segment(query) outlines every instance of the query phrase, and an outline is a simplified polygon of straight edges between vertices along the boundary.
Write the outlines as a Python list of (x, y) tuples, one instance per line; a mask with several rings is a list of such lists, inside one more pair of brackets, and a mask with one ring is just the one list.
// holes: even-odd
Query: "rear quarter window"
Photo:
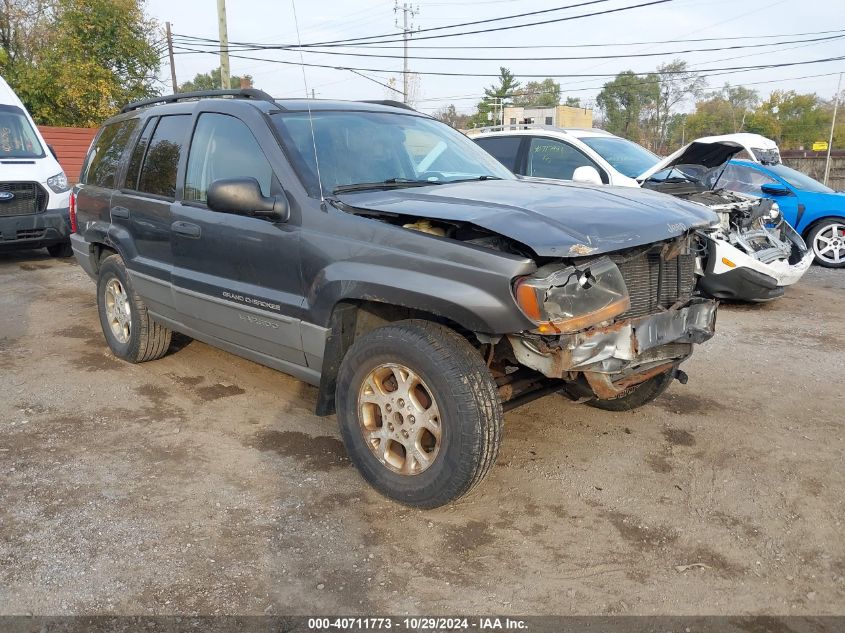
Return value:
[(82, 183), (109, 188), (115, 188), (116, 176), (122, 157), (130, 139), (138, 124), (138, 119), (130, 119), (105, 125), (92, 145), (82, 172)]

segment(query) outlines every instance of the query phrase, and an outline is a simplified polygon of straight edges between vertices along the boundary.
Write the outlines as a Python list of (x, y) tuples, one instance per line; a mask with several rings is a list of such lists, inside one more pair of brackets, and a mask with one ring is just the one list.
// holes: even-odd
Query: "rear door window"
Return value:
[(233, 116), (215, 113), (204, 113), (199, 117), (194, 134), (189, 153), (185, 184), (184, 200), (206, 203), (208, 186), (216, 180), (224, 179), (251, 177), (257, 180), (264, 195), (269, 197), (273, 180), (273, 173), (270, 164), (248, 126)]
[(124, 188), (131, 190), (137, 190), (140, 171), (152, 133), (158, 120), (158, 117), (151, 117), (147, 121), (139, 139), (136, 143), (132, 152), (124, 184)]
[(594, 167), (602, 177), (603, 182), (607, 182), (607, 176), (595, 163), (580, 151), (568, 144), (554, 139), (538, 137), (532, 137), (528, 150), (526, 175), (537, 177), (568, 180), (572, 180), (574, 172), (578, 167), (585, 166)]
[(131, 137), (138, 124), (138, 119), (130, 119), (106, 125), (97, 137), (88, 155), (87, 162), (83, 170), (82, 183), (108, 188), (115, 188), (116, 177), (122, 156)]
[(184, 146), (187, 129), (190, 122), (190, 115), (169, 115), (160, 118), (150, 140), (140, 174), (137, 191), (172, 199), (175, 199), (178, 167)]
[(508, 169), (515, 172), (517, 167), (517, 160), (521, 142), (523, 137), (517, 136), (501, 136), (476, 139), (476, 143), (489, 153)]

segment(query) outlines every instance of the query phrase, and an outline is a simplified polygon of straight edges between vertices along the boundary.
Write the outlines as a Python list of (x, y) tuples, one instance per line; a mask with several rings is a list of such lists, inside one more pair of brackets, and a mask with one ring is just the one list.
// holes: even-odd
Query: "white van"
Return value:
[(46, 247), (52, 256), (67, 257), (72, 255), (69, 239), (70, 225), (68, 212), (70, 189), (66, 175), (20, 100), (2, 77), (0, 77), (0, 249)]

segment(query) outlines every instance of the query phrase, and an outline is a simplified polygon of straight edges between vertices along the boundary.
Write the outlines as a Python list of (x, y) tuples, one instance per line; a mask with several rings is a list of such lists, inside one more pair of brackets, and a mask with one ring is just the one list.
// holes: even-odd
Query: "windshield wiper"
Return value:
[(482, 175), (482, 176), (467, 178), (458, 179), (446, 181), (445, 182), (449, 183), (464, 182), (477, 181), (498, 180), (502, 180), (502, 178), (494, 176), (488, 175)]
[(419, 179), (410, 179), (397, 177), (378, 182), (374, 182), (356, 183), (338, 186), (334, 188), (332, 193), (336, 194), (345, 192), (360, 191), (371, 189), (382, 189), (395, 188), (414, 187), (443, 184), (442, 182)]

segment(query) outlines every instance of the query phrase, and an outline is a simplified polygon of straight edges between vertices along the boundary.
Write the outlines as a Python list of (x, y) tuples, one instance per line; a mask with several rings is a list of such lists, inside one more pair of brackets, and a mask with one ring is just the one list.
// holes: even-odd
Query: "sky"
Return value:
[[(499, 69), (506, 65), (524, 85), (532, 75), (611, 75), (624, 70), (647, 72), (678, 57), (698, 70), (814, 60), (845, 55), (845, 4), (840, 0), (671, 0), (651, 6), (531, 27), (437, 39), (410, 39), (410, 54), (450, 58), (445, 60), (410, 59), (410, 70), (420, 73), (414, 95), (416, 108), (429, 113), (452, 102), (460, 112), (472, 112), (486, 87), (494, 83)], [(393, 0), (226, 0), (229, 41), (290, 45), (395, 33), (400, 40), (401, 9), (395, 13)], [(358, 99), (402, 98), (380, 84), (393, 82), (402, 90), (402, 42), (391, 42), (376, 50), (341, 48), (332, 50), (398, 56), (392, 59), (303, 53), (305, 63), (373, 69), (360, 71), (367, 79), (348, 70), (307, 67), (304, 79), (298, 51), (250, 51), (236, 54), (292, 62), (284, 64), (231, 57), (232, 75), (252, 74), (255, 86), (277, 97), (301, 97), (313, 89), (317, 98)], [(774, 89), (814, 92), (827, 100), (836, 93), (837, 72), (845, 72), (845, 61), (829, 62), (740, 72), (709, 77), (708, 88), (718, 88), (726, 82), (755, 89), (765, 98)], [(413, 26), (425, 29), (577, 4), (580, 0), (421, 0), (413, 3)], [(146, 13), (162, 24), (170, 20), (174, 34), (218, 39), (217, 0), (146, 0)], [(650, 0), (607, 0), (584, 6), (510, 20), (416, 34), (420, 37), (555, 19), (640, 4)], [(216, 54), (188, 54), (181, 52), (174, 59), (179, 84), (220, 64)], [(608, 77), (560, 77), (563, 98), (574, 95), (590, 106)], [(690, 48), (712, 48), (763, 43), (767, 46), (716, 51), (677, 53)], [(164, 90), (170, 86), (170, 67), (165, 56), (160, 73)], [(598, 55), (613, 56), (609, 59), (539, 60), (535, 57), (581, 57)], [(727, 40), (654, 44), (662, 40), (688, 40), (701, 38), (738, 38)], [(434, 76), (424, 72), (468, 73), (473, 76)], [(460, 61), (452, 57), (482, 57), (490, 60)], [(792, 42), (822, 37), (839, 37), (824, 41)], [(649, 54), (643, 57), (618, 58), (623, 54)], [(842, 33), (798, 35), (838, 30)], [(547, 48), (504, 48), (542, 45)], [(767, 34), (779, 37), (753, 39)], [(299, 26), (298, 41), (294, 6)]]

